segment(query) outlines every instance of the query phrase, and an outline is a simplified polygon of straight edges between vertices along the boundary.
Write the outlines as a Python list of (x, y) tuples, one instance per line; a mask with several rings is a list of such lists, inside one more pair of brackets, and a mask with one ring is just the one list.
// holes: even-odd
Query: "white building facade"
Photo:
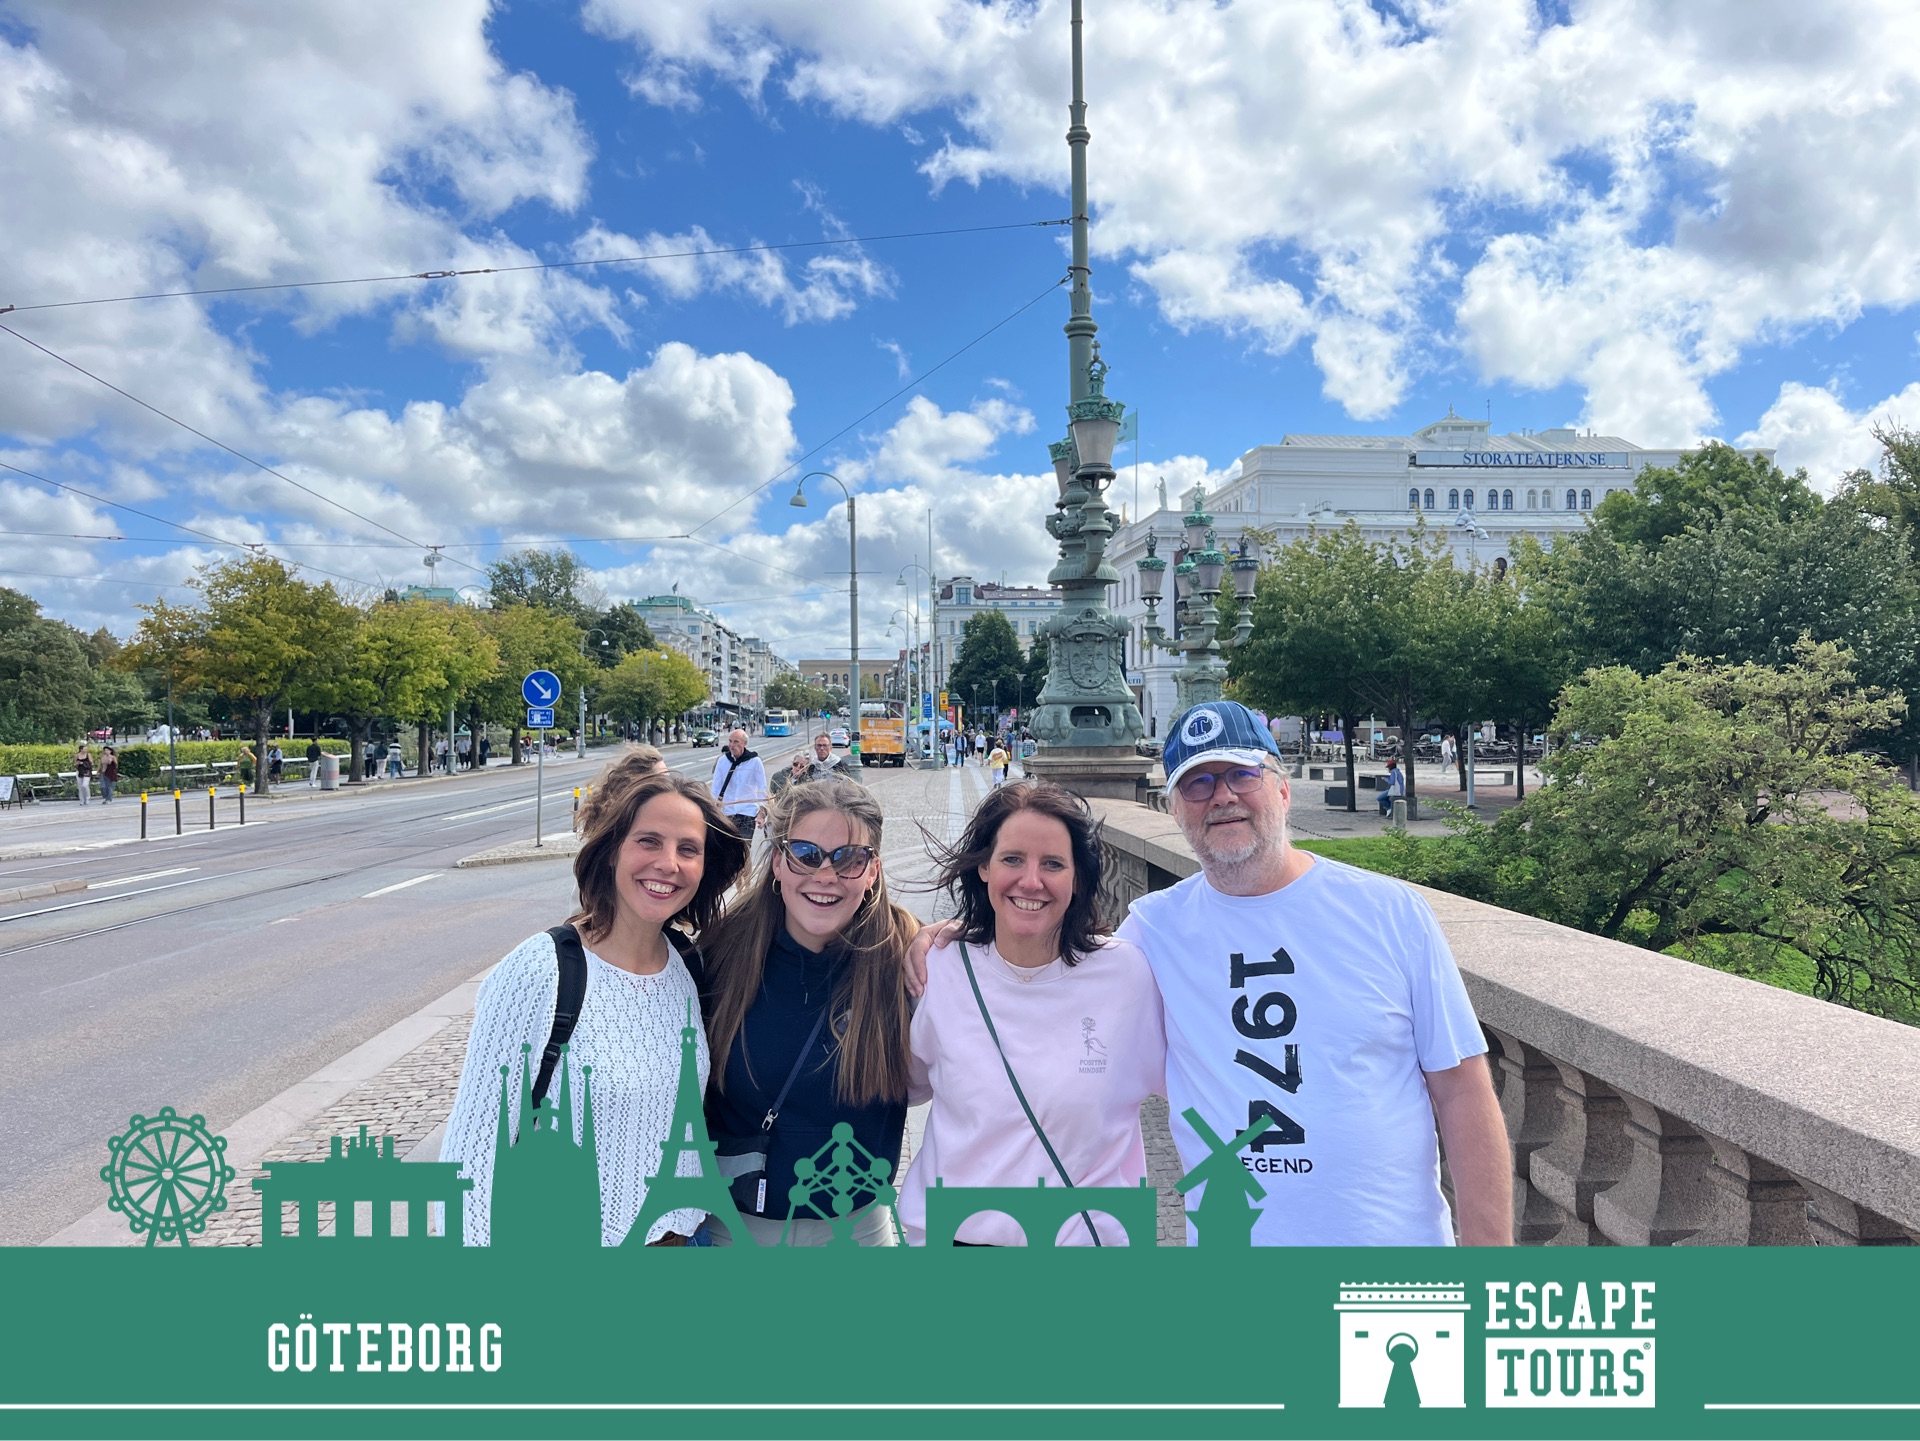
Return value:
[[(1613, 491), (1632, 489), (1636, 473), (1649, 466), (1671, 467), (1685, 452), (1646, 449), (1620, 437), (1563, 429), (1493, 435), (1488, 423), (1449, 415), (1409, 436), (1294, 435), (1247, 452), (1204, 502), (1223, 550), (1231, 550), (1245, 528), (1274, 532), (1276, 546), (1354, 522), (1369, 541), (1392, 541), (1419, 524), (1447, 538), (1461, 563), (1491, 564), (1505, 559), (1516, 535), (1531, 535), (1542, 543), (1585, 529), (1591, 510)], [(1177, 655), (1145, 646), (1146, 605), (1140, 600), (1137, 567), (1151, 534), (1170, 565), (1180, 558), (1181, 517), (1195, 502), (1197, 489), (1169, 499), (1116, 533), (1107, 552), (1121, 579), (1109, 592), (1109, 606), (1131, 623), (1125, 662), (1151, 736), (1160, 736), (1178, 710), (1174, 674), (1184, 662)], [(1171, 629), (1172, 580), (1168, 580), (1161, 622)], [(1231, 591), (1221, 607), (1225, 632), (1231, 632)]]
[(632, 604), (646, 620), (657, 641), (688, 655), (707, 677), (710, 695), (705, 708), (737, 718), (754, 719), (764, 709), (763, 694), (767, 683), (780, 672), (793, 670), (792, 665), (778, 657), (766, 641), (737, 634), (714, 614), (689, 597), (674, 593), (633, 600)]

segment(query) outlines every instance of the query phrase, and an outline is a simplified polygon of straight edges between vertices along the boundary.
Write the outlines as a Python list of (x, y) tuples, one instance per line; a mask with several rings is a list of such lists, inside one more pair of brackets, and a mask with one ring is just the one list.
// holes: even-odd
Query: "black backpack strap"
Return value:
[(563, 1049), (568, 1044), (577, 1024), (587, 984), (587, 969), (584, 948), (576, 929), (570, 924), (562, 924), (547, 931), (554, 942), (559, 975), (553, 1026), (532, 1091), (532, 1103), (537, 1107), (546, 1095)]

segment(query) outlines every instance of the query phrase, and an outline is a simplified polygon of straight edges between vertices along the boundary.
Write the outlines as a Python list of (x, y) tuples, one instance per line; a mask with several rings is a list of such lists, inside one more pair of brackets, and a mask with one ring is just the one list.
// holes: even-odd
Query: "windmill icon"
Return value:
[(1193, 1107), (1181, 1113), (1199, 1139), (1209, 1148), (1209, 1155), (1180, 1178), (1175, 1187), (1183, 1195), (1200, 1183), (1208, 1183), (1197, 1208), (1186, 1213), (1202, 1243), (1249, 1249), (1252, 1230), (1262, 1210), (1251, 1203), (1266, 1198), (1265, 1188), (1240, 1164), (1238, 1153), (1274, 1124), (1274, 1117), (1266, 1114), (1230, 1141), (1222, 1140)]
[(226, 1139), (210, 1134), (203, 1116), (195, 1114), (183, 1121), (173, 1107), (163, 1107), (155, 1118), (133, 1115), (126, 1132), (108, 1139), (110, 1159), (99, 1175), (110, 1187), (109, 1209), (127, 1216), (133, 1234), (145, 1234), (148, 1247), (163, 1240), (189, 1246), (188, 1233), (203, 1234), (208, 1216), (226, 1207), (225, 1186), (236, 1174), (225, 1161)]

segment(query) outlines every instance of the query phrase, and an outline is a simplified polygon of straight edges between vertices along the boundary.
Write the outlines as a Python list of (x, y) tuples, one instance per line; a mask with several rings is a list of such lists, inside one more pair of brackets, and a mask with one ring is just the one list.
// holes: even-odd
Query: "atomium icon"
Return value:
[(210, 1134), (202, 1115), (182, 1120), (172, 1107), (163, 1107), (155, 1118), (133, 1115), (125, 1133), (108, 1138), (110, 1159), (99, 1175), (110, 1187), (109, 1209), (127, 1216), (133, 1234), (145, 1234), (148, 1247), (162, 1241), (189, 1246), (188, 1235), (204, 1233), (208, 1216), (226, 1208), (225, 1186), (236, 1174), (225, 1161), (226, 1139)]

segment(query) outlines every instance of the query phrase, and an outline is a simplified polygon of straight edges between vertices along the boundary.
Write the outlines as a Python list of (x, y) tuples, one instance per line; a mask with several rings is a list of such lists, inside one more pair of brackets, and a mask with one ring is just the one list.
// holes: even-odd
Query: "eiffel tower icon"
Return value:
[[(710, 1213), (727, 1225), (736, 1245), (757, 1245), (741, 1220), (727, 1183), (718, 1172), (715, 1147), (705, 1127), (702, 1095), (698, 1079), (696, 1042), (698, 1033), (689, 999), (687, 1024), (681, 1031), (682, 1056), (676, 1104), (667, 1136), (662, 1145), (659, 1168), (648, 1182), (645, 1199), (622, 1245), (644, 1247), (651, 1223), (674, 1210), (693, 1209)], [(689, 1155), (696, 1158), (697, 1175), (679, 1175), (681, 1159)]]

